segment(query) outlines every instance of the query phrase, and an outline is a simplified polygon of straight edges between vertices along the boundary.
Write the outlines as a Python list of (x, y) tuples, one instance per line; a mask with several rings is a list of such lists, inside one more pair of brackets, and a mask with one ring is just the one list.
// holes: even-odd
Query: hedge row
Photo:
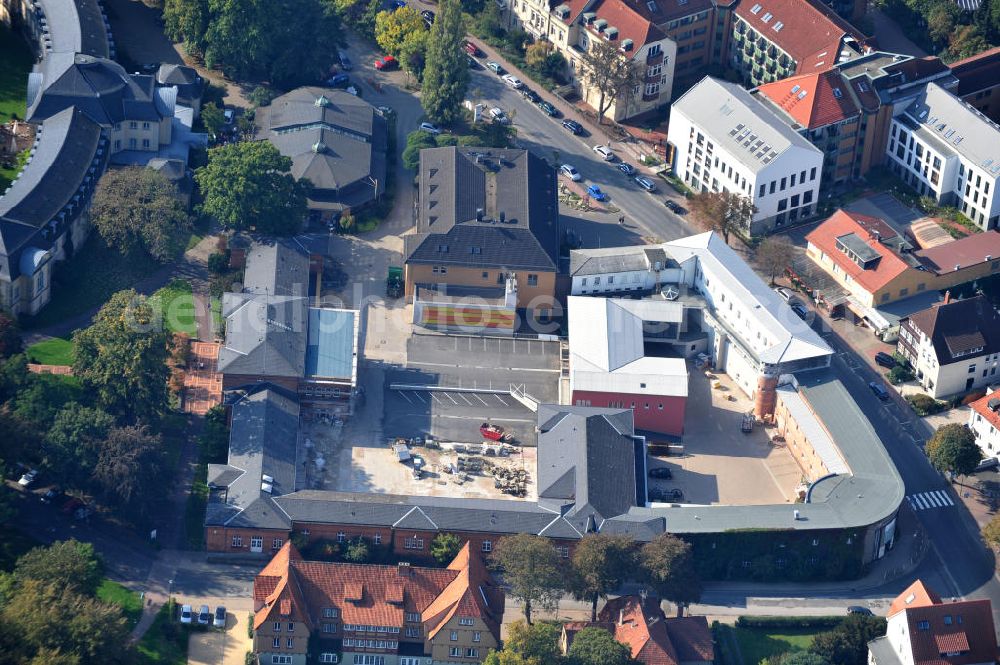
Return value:
[(742, 615), (737, 620), (736, 625), (745, 628), (764, 628), (768, 629), (781, 628), (833, 628), (841, 624), (844, 618), (840, 616), (752, 616)]

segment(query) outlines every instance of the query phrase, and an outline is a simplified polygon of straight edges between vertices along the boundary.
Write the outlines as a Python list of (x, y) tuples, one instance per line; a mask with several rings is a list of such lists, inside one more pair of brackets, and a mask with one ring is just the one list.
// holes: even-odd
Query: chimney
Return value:
[(945, 305), (949, 304), (951, 299), (950, 290), (947, 290), (944, 296), (943, 304)]
[(623, 627), (624, 623), (624, 611), (622, 608), (619, 612), (619, 616), (618, 625)]
[(411, 571), (409, 562), (399, 562), (397, 568), (397, 572), (399, 577), (409, 577)]

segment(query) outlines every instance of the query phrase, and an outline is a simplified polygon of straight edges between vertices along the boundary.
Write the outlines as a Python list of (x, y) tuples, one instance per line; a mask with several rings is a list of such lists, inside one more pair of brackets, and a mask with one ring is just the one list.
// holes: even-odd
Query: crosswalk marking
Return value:
[(952, 506), (955, 504), (946, 491), (942, 490), (934, 490), (910, 495), (906, 497), (911, 506), (914, 510), (921, 510), (933, 508)]

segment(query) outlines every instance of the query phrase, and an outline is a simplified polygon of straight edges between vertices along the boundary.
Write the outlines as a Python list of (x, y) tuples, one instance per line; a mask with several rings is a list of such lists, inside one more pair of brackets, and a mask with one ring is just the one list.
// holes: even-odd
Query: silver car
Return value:
[(656, 192), (656, 186), (654, 182), (650, 179), (644, 176), (636, 176), (634, 179), (637, 184), (643, 189), (648, 192)]

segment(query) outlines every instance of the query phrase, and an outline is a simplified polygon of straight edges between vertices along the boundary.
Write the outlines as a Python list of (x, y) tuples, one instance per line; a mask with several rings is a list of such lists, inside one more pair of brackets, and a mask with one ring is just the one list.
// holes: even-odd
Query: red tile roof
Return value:
[(759, 86), (757, 91), (782, 109), (802, 127), (813, 129), (840, 122), (859, 114), (860, 110), (854, 102), (838, 70), (829, 70), (822, 72), (795, 76)]
[[(822, 4), (813, 0), (745, 0), (737, 5), (735, 12), (760, 34), (786, 52), (797, 62), (796, 75), (825, 70), (838, 62), (843, 39), (847, 36), (853, 36), (860, 44), (865, 38), (856, 29)], [(755, 14), (752, 10), (759, 4), (760, 8)], [(781, 30), (773, 29), (780, 23)]]
[[(663, 40), (666, 36), (654, 22), (653, 15), (643, 3), (630, 4), (620, 0), (598, 0), (593, 5), (587, 0), (568, 0), (565, 4), (571, 8), (564, 21), (568, 26), (579, 19), (581, 13), (585, 9), (596, 14), (595, 23), (599, 19), (607, 20), (607, 28), (613, 27), (618, 29), (617, 42), (621, 43), (628, 38), (634, 43), (632, 55), (644, 45)], [(604, 33), (598, 31), (593, 22), (585, 27), (590, 36), (604, 39)]]
[(952, 72), (959, 80), (957, 95), (962, 96), (995, 86), (1000, 82), (1000, 45), (966, 59), (951, 63)]
[[(843, 210), (839, 210), (806, 236), (807, 241), (823, 251), (827, 257), (869, 292), (876, 292), (911, 267), (890, 249), (878, 241), (875, 235), (876, 231), (883, 240), (895, 238), (898, 234), (881, 219)], [(836, 247), (836, 238), (852, 233), (882, 256), (873, 267), (866, 270), (862, 268)]]
[(666, 624), (669, 637), (674, 646), (680, 661), (685, 663), (699, 661), (710, 662), (714, 661), (715, 654), (711, 631), (705, 616), (687, 616), (687, 617), (666, 618)]
[(915, 665), (970, 665), (975, 663), (996, 662), (998, 654), (990, 600), (980, 600), (945, 603), (918, 580), (893, 601), (888, 612), (889, 619), (904, 611), (910, 638), (910, 647)]
[(989, 404), (990, 401), (1000, 398), (1000, 393), (991, 393), (977, 400), (970, 405), (971, 409), (991, 424), (995, 429), (1000, 429), (1000, 412), (990, 409)]
[(714, 661), (714, 652), (710, 630), (705, 617), (666, 618), (657, 601), (648, 600), (644, 603), (638, 596), (624, 596), (608, 601), (600, 614), (601, 623), (594, 624), (574, 623), (574, 632), (591, 625), (607, 629), (609, 624), (616, 640), (630, 647), (632, 658), (647, 665), (676, 665), (681, 662)]
[(937, 273), (944, 273), (953, 271), (956, 265), (965, 268), (980, 263), (1000, 259), (1000, 231), (993, 230), (970, 235), (945, 244), (915, 251), (914, 255), (927, 267)]
[[(424, 620), (434, 623), (427, 632), (437, 631), (451, 616), (481, 617), (499, 641), (499, 620), (504, 610), (504, 596), (491, 581), (480, 557), (471, 555), (468, 542), (446, 570), (411, 566), (384, 566), (304, 561), (292, 544), (287, 542), (254, 580), (255, 627), (259, 627), (270, 620), (294, 620), (310, 624), (321, 615), (322, 608), (337, 608), (340, 612), (340, 620), (347, 624), (386, 626), (403, 626), (406, 612), (424, 613)], [(431, 608), (436, 608), (432, 616), (427, 616)]]

